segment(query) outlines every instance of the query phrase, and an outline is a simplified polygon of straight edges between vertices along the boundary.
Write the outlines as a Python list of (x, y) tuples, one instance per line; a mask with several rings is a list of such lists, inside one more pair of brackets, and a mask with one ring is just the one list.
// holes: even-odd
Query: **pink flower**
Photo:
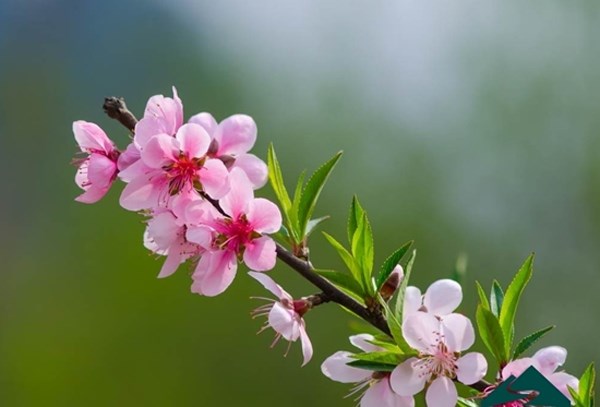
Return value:
[(404, 321), (410, 315), (419, 311), (429, 313), (436, 316), (443, 316), (452, 313), (460, 304), (462, 300), (462, 288), (456, 281), (448, 279), (442, 279), (436, 281), (429, 286), (424, 295), (421, 295), (421, 291), (417, 287), (411, 286), (407, 287), (404, 300), (403, 317)]
[(184, 262), (189, 258), (200, 254), (201, 250), (198, 245), (190, 243), (185, 239), (186, 227), (172, 212), (165, 210), (155, 214), (148, 221), (147, 227), (144, 236), (144, 246), (156, 254), (167, 257), (158, 276), (160, 278), (168, 277), (175, 272), (180, 264)]
[(262, 198), (254, 198), (251, 185), (243, 171), (239, 169), (233, 169), (230, 174), (231, 191), (219, 201), (222, 209), (229, 216), (224, 216), (214, 211), (201, 210), (202, 215), (194, 216), (193, 212), (198, 208), (203, 207), (203, 203), (195, 202), (188, 207), (187, 222), (200, 225), (188, 227), (187, 239), (204, 247), (207, 251), (201, 258), (193, 275), (194, 283), (191, 291), (204, 295), (213, 296), (220, 294), (232, 283), (237, 271), (237, 258), (242, 259), (251, 270), (264, 271), (272, 269), (276, 262), (276, 246), (272, 238), (264, 235), (277, 232), (281, 227), (282, 220), (280, 211), (274, 203)]
[[(414, 406), (414, 400), (412, 396), (400, 396), (393, 391), (390, 385), (390, 374), (387, 372), (374, 372), (350, 366), (348, 366), (348, 363), (355, 360), (350, 352), (338, 351), (323, 362), (321, 369), (324, 375), (333, 380), (343, 383), (358, 383), (351, 395), (356, 393), (367, 387), (369, 388), (361, 395), (360, 407), (410, 407)], [(372, 352), (385, 350), (369, 342), (375, 338), (371, 335), (367, 334), (361, 334), (350, 337), (350, 342), (355, 346), (365, 352)]]
[(542, 374), (561, 392), (573, 402), (572, 398), (567, 388), (567, 385), (577, 391), (579, 382), (577, 378), (562, 371), (556, 372), (556, 369), (565, 363), (567, 355), (567, 350), (559, 346), (551, 346), (540, 349), (530, 358), (523, 358), (514, 360), (508, 363), (502, 370), (502, 380), (506, 380), (512, 375), (518, 378), (528, 367), (533, 366)]
[(125, 188), (122, 193), (120, 203), (125, 209), (134, 210), (148, 209), (158, 207), (168, 207), (170, 197), (182, 193), (189, 193), (200, 189), (218, 200), (229, 191), (228, 172), (222, 161), (205, 157), (210, 143), (210, 138), (204, 129), (196, 124), (185, 124), (178, 129), (175, 137), (165, 134), (155, 135), (148, 141), (141, 152), (141, 160), (147, 168), (145, 172), (137, 174)]
[(258, 308), (253, 312), (254, 317), (267, 315), (268, 319), (264, 326), (259, 332), (271, 327), (276, 332), (276, 336), (272, 346), (274, 346), (279, 340), (282, 337), (290, 343), (297, 341), (300, 337), (302, 348), (303, 358), (303, 362), (302, 366), (306, 365), (312, 357), (313, 351), (312, 345), (306, 331), (305, 322), (302, 316), (310, 309), (311, 305), (307, 300), (296, 300), (280, 286), (273, 281), (270, 277), (263, 273), (249, 272), (248, 274), (259, 282), (269, 291), (279, 299), (277, 300), (267, 300), (273, 302)]
[(76, 174), (75, 180), (78, 186), (84, 190), (85, 192), (76, 198), (76, 201), (87, 203), (94, 203), (100, 200), (108, 191), (116, 177), (118, 172), (117, 165), (117, 160), (119, 156), (119, 151), (115, 148), (114, 144), (100, 127), (93, 123), (82, 121), (75, 121), (73, 124), (73, 130), (75, 138), (80, 147), (81, 151), (89, 155), (79, 162), (79, 167)]
[(391, 386), (398, 395), (411, 396), (417, 394), (428, 384), (426, 395), (427, 405), (431, 407), (455, 407), (457, 400), (457, 392), (453, 379), (456, 379), (464, 384), (469, 385), (481, 380), (487, 371), (487, 362), (482, 354), (473, 352), (460, 357), (460, 353), (473, 345), (475, 339), (473, 327), (468, 318), (459, 314), (449, 314), (440, 319), (429, 313), (419, 312), (408, 316), (402, 326), (403, 335), (410, 346), (419, 351), (419, 356), (408, 359), (395, 368), (391, 376)]
[(237, 114), (229, 117), (218, 123), (210, 113), (200, 113), (190, 118), (189, 122), (201, 125), (211, 137), (212, 141), (211, 147), (209, 151), (209, 156), (223, 160), (230, 169), (239, 168), (243, 170), (252, 184), (255, 190), (265, 185), (268, 173), (266, 164), (260, 159), (252, 154), (247, 153), (254, 146), (257, 135), (257, 126), (253, 119), (249, 116), (241, 114)]

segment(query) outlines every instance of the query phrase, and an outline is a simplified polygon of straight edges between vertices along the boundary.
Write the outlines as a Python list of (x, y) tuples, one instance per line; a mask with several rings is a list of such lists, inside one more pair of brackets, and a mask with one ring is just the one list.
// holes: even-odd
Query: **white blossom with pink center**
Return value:
[[(207, 251), (200, 259), (193, 275), (194, 283), (191, 291), (202, 295), (213, 296), (220, 294), (231, 284), (236, 274), (238, 259), (242, 260), (252, 271), (266, 271), (272, 269), (276, 262), (276, 245), (272, 238), (265, 235), (277, 232), (281, 227), (282, 219), (280, 211), (274, 203), (262, 198), (254, 198), (251, 184), (243, 171), (236, 168), (230, 172), (231, 191), (218, 202), (226, 216), (214, 210), (207, 210), (205, 202), (193, 202), (188, 208), (186, 218), (190, 225), (187, 232), (187, 239), (202, 246)], [(194, 214), (201, 211), (200, 215)]]
[(258, 189), (266, 184), (268, 173), (266, 164), (260, 159), (254, 155), (247, 152), (254, 146), (257, 136), (257, 127), (255, 121), (249, 116), (241, 114), (233, 115), (218, 123), (210, 113), (203, 112), (190, 118), (189, 122), (201, 125), (211, 137), (211, 147), (208, 153), (210, 157), (219, 158), (226, 163), (229, 169), (238, 168), (245, 172), (254, 189)]
[(192, 244), (186, 240), (185, 235), (187, 228), (171, 211), (165, 210), (155, 214), (148, 220), (146, 230), (144, 234), (144, 244), (146, 248), (155, 253), (162, 256), (167, 256), (158, 276), (160, 278), (168, 277), (176, 271), (180, 264), (192, 257), (200, 254), (202, 250), (197, 244)]
[[(309, 362), (313, 354), (313, 350), (311, 342), (307, 334), (303, 316), (310, 308), (310, 304), (304, 299), (296, 300), (272, 279), (264, 273), (252, 272), (247, 273), (260, 283), (278, 299), (274, 300), (267, 298), (259, 297), (270, 302), (270, 303), (260, 307), (253, 311), (253, 317), (267, 316), (267, 321), (259, 333), (270, 327), (277, 333), (271, 347), (273, 347), (282, 337), (291, 344), (300, 338), (303, 356), (303, 366)], [(286, 353), (287, 356), (290, 346)]]
[(461, 352), (471, 347), (475, 340), (474, 329), (469, 319), (459, 314), (447, 314), (441, 319), (429, 313), (417, 312), (407, 317), (402, 326), (403, 336), (411, 347), (419, 351), (419, 355), (407, 360), (394, 369), (391, 376), (391, 385), (395, 393), (406, 396), (411, 396), (421, 392), (427, 384), (426, 401), (429, 407), (455, 407), (458, 395), (453, 379), (456, 379), (466, 385), (470, 385), (482, 379), (487, 371), (487, 362), (482, 354), (473, 352), (460, 357)]
[(502, 380), (506, 380), (512, 375), (517, 378), (527, 369), (532, 366), (548, 379), (557, 389), (572, 401), (572, 397), (569, 392), (567, 387), (571, 387), (577, 392), (579, 384), (579, 380), (575, 377), (562, 371), (557, 372), (556, 370), (565, 363), (567, 355), (567, 350), (559, 346), (551, 346), (540, 349), (531, 358), (522, 358), (511, 361), (504, 367), (501, 373)]
[[(414, 400), (412, 396), (400, 396), (393, 391), (390, 384), (390, 374), (387, 372), (375, 372), (350, 366), (347, 364), (355, 360), (350, 352), (342, 351), (338, 351), (326, 359), (320, 367), (324, 375), (333, 380), (343, 383), (356, 383), (355, 387), (349, 396), (356, 394), (367, 388), (360, 397), (360, 407), (414, 407)], [(371, 343), (374, 339), (373, 335), (365, 334), (355, 335), (350, 337), (350, 342), (355, 346), (365, 352), (370, 352), (383, 351), (384, 349)]]
[(74, 121), (73, 126), (74, 136), (81, 150), (87, 157), (74, 161), (79, 165), (76, 174), (75, 180), (77, 184), (84, 192), (76, 198), (76, 201), (84, 203), (94, 203), (98, 201), (107, 193), (118, 174), (117, 161), (120, 154), (113, 143), (99, 126), (93, 123), (84, 121)]
[(436, 281), (429, 286), (423, 296), (419, 288), (412, 286), (407, 287), (405, 294), (403, 313), (404, 320), (410, 315), (416, 312), (426, 312), (439, 317), (452, 313), (460, 305), (463, 296), (461, 286), (456, 281), (448, 279), (442, 279)]
[(165, 134), (160, 134), (152, 137), (141, 152), (141, 160), (147, 168), (145, 172), (136, 175), (122, 192), (120, 203), (126, 209), (134, 211), (159, 207), (168, 207), (171, 196), (183, 193), (192, 193), (199, 189), (216, 199), (223, 197), (229, 190), (228, 172), (222, 161), (206, 157), (210, 142), (210, 138), (204, 129), (196, 124), (185, 124), (178, 129), (175, 137)]

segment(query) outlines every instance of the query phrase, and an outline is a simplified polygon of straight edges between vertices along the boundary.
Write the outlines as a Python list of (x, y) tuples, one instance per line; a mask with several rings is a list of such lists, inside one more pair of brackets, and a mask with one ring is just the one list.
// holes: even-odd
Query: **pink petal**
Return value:
[(195, 203), (195, 202), (204, 203), (211, 206), (209, 203), (203, 200), (195, 189), (190, 187), (186, 185), (179, 193), (171, 197), (168, 203), (168, 207), (179, 220), (182, 225), (186, 223), (192, 223), (186, 221), (185, 217), (189, 207)]
[(460, 285), (456, 281), (448, 279), (442, 279), (431, 284), (424, 295), (423, 302), (428, 312), (438, 316), (442, 316), (453, 312), (462, 301), (462, 290)]
[(253, 191), (249, 182), (245, 174), (240, 169), (233, 169), (229, 175), (229, 179), (231, 187), (230, 191), (220, 200), (220, 204), (223, 210), (228, 214), (232, 216), (232, 218), (237, 219), (240, 215), (248, 212), (248, 207), (253, 199)]
[(178, 143), (176, 139), (166, 134), (159, 134), (150, 139), (141, 153), (141, 158), (146, 165), (152, 168), (158, 169), (175, 162), (180, 152)]
[(139, 120), (135, 127), (134, 143), (140, 150), (144, 149), (150, 139), (155, 136), (161, 134), (166, 134), (171, 136), (170, 129), (165, 126), (165, 123), (153, 116), (146, 116)]
[(73, 130), (74, 136), (81, 150), (88, 152), (102, 152), (109, 155), (115, 148), (113, 143), (99, 126), (94, 123), (79, 120), (73, 123)]
[(471, 347), (475, 340), (475, 335), (473, 326), (470, 320), (463, 315), (454, 313), (443, 316), (441, 323), (442, 323), (445, 342), (448, 348), (452, 352), (461, 352)]
[(455, 407), (458, 399), (456, 387), (452, 380), (446, 377), (439, 377), (430, 384), (426, 394), (426, 402), (428, 407)]
[(183, 105), (181, 99), (179, 98), (177, 90), (175, 86), (172, 86), (173, 99), (175, 103), (176, 109), (175, 115), (176, 123), (176, 127), (180, 127), (183, 123)]
[(135, 163), (141, 159), (141, 155), (138, 146), (134, 143), (130, 143), (124, 151), (119, 155), (118, 159), (117, 164), (119, 171), (125, 170)]
[(487, 371), (487, 362), (484, 356), (480, 353), (473, 352), (465, 355), (458, 359), (456, 363), (457, 367), (457, 379), (464, 384), (469, 385), (477, 382), (483, 378)]
[(223, 218), (223, 217), (212, 204), (204, 200), (193, 200), (185, 209), (183, 216), (186, 224), (191, 225), (201, 225), (208, 226), (214, 229)]
[(114, 179), (117, 171), (117, 166), (116, 162), (101, 154), (92, 153), (88, 160), (88, 174), (87, 172), (88, 180), (96, 187), (102, 188), (105, 187), (109, 187)]
[(367, 370), (349, 366), (346, 364), (353, 361), (356, 360), (350, 357), (351, 352), (338, 351), (326, 359), (321, 366), (321, 370), (324, 375), (332, 380), (343, 383), (354, 383), (361, 382), (371, 377), (372, 373)]
[(394, 393), (390, 386), (389, 378), (386, 377), (373, 383), (366, 391), (361, 399), (360, 407), (414, 407), (414, 399), (410, 396), (401, 396)]
[(91, 204), (95, 203), (105, 196), (109, 189), (109, 187), (97, 187), (92, 185), (83, 193), (75, 198), (75, 201), (82, 203)]
[(502, 370), (502, 375), (501, 373), (502, 380), (507, 380), (511, 375), (515, 377), (519, 377), (526, 369), (532, 366), (539, 370), (539, 364), (534, 359), (530, 358), (522, 358), (509, 362)]
[(278, 207), (272, 202), (263, 198), (258, 198), (251, 200), (248, 206), (247, 218), (255, 231), (268, 234), (274, 233), (280, 230), (282, 223), (282, 216)]
[(208, 250), (212, 248), (213, 239), (214, 235), (214, 230), (209, 227), (204, 225), (198, 226), (188, 226), (186, 234), (186, 239), (190, 242), (196, 243), (203, 248)]
[[(197, 275), (194, 273), (194, 283), (192, 286), (192, 291), (206, 296), (215, 296), (220, 294), (226, 290), (231, 284), (235, 277), (237, 269), (237, 261), (234, 253), (227, 251), (218, 251), (216, 252), (210, 252), (203, 255), (203, 259), (207, 257), (208, 261), (207, 268), (199, 273), (200, 279), (196, 280)], [(202, 263), (201, 261), (198, 266)]]
[(176, 139), (178, 140), (181, 151), (185, 153), (188, 158), (194, 157), (195, 158), (199, 158), (205, 155), (211, 142), (210, 137), (201, 125), (193, 124), (185, 124), (179, 128), (176, 135)]
[(421, 291), (417, 287), (411, 286), (407, 286), (405, 293), (403, 309), (403, 320), (405, 320), (409, 315), (413, 313), (418, 312), (422, 305), (422, 298)]
[(200, 181), (205, 192), (214, 199), (220, 199), (229, 192), (230, 188), (229, 173), (223, 162), (217, 159), (207, 159), (204, 164), (203, 168), (200, 169), (199, 175)]
[(551, 347), (546, 347), (539, 350), (534, 354), (532, 358), (536, 360), (539, 364), (541, 373), (547, 376), (555, 372), (557, 368), (561, 366), (565, 363), (567, 355), (567, 351), (565, 348), (558, 346), (549, 346)]
[[(161, 184), (156, 183), (154, 179), (152, 183), (148, 176), (144, 175), (136, 178), (126, 185), (121, 194), (120, 199), (120, 205), (127, 210), (136, 211), (153, 208), (158, 204), (160, 192), (161, 192)], [(153, 174), (158, 177), (160, 174)]]
[(252, 184), (254, 189), (258, 189), (262, 187), (266, 184), (268, 177), (268, 172), (267, 165), (260, 159), (254, 155), (250, 154), (240, 154), (235, 160), (231, 168), (238, 168), (244, 171)]
[(357, 335), (350, 336), (349, 340), (351, 344), (365, 352), (373, 352), (380, 351), (384, 350), (384, 349), (369, 342), (374, 340), (373, 336), (369, 334), (359, 334)]
[(155, 170), (149, 167), (140, 159), (139, 159), (120, 171), (118, 175), (120, 179), (126, 183), (130, 182), (134, 179), (138, 177), (143, 176), (151, 171)]
[(165, 250), (172, 246), (178, 239), (183, 230), (183, 228), (177, 225), (175, 216), (167, 211), (157, 214), (148, 221), (147, 231), (149, 239), (153, 240), (161, 250)]
[(562, 393), (572, 401), (573, 401), (572, 397), (568, 390), (569, 386), (577, 392), (579, 387), (579, 380), (575, 377), (569, 374), (562, 372), (557, 372), (559, 373), (554, 373), (547, 377), (550, 382)]
[(177, 269), (182, 262), (182, 256), (177, 251), (178, 247), (171, 247), (168, 254), (166, 259), (158, 275), (158, 278), (164, 278), (169, 276), (173, 274)]
[(257, 134), (256, 124), (250, 116), (239, 114), (228, 117), (218, 125), (213, 137), (218, 141), (219, 145), (218, 155), (238, 155), (248, 152), (253, 146), (256, 140)]
[(213, 135), (218, 125), (215, 119), (210, 113), (202, 112), (191, 117), (188, 121), (188, 123), (192, 123), (197, 124), (202, 126), (209, 135)]
[(182, 125), (183, 115), (181, 100), (177, 101), (171, 98), (165, 97), (162, 95), (155, 95), (148, 100), (145, 111), (144, 116), (154, 117), (159, 120), (166, 133), (170, 135), (174, 135), (179, 127)]
[(441, 325), (438, 319), (434, 316), (428, 313), (418, 312), (408, 316), (402, 326), (403, 334), (408, 344), (413, 348), (425, 353), (430, 354), (437, 346), (441, 332)]
[(283, 290), (282, 287), (275, 283), (273, 279), (267, 275), (263, 273), (253, 272), (248, 272), (249, 275), (263, 285), (263, 287), (269, 291), (279, 299), (290, 299), (291, 297), (288, 293)]
[(245, 250), (243, 255), (243, 259), (248, 268), (255, 271), (265, 271), (273, 269), (276, 263), (276, 246), (274, 240), (266, 236), (261, 237), (253, 240), (245, 246)]
[(313, 349), (311, 341), (306, 332), (304, 325), (302, 324), (299, 329), (300, 329), (300, 335), (303, 358), (302, 366), (304, 366), (311, 360), (313, 353)]
[(297, 315), (293, 310), (285, 307), (279, 302), (275, 302), (269, 313), (268, 320), (269, 325), (278, 333), (282, 335), (287, 341), (296, 341), (300, 335), (300, 325), (296, 319)]
[(416, 358), (410, 358), (396, 367), (392, 372), (390, 378), (390, 384), (395, 393), (402, 396), (412, 396), (420, 392), (424, 387), (427, 380), (429, 379), (430, 375), (426, 374), (415, 365), (420, 361)]

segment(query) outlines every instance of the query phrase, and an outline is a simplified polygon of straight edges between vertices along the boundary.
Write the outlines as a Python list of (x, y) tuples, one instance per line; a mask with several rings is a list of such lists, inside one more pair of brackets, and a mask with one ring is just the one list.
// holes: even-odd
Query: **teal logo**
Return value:
[(524, 406), (565, 407), (570, 407), (570, 400), (551, 383), (536, 369), (532, 365), (517, 378), (512, 375), (504, 381), (491, 393), (482, 401), (481, 407), (492, 407), (516, 401), (521, 401)]

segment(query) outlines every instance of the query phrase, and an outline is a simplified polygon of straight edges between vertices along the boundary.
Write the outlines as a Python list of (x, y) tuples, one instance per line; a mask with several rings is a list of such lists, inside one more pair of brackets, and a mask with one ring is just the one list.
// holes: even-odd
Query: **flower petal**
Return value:
[(220, 200), (220, 204), (223, 210), (228, 214), (232, 216), (232, 218), (237, 219), (240, 215), (248, 212), (248, 207), (252, 201), (254, 196), (251, 186), (245, 174), (240, 169), (233, 169), (229, 175), (229, 179), (231, 188), (229, 192)]
[(281, 228), (282, 222), (282, 216), (278, 207), (272, 202), (263, 198), (257, 198), (250, 201), (248, 207), (247, 218), (254, 230), (260, 233), (265, 233), (269, 234), (277, 232)]
[(241, 114), (236, 114), (225, 119), (219, 124), (213, 136), (218, 141), (219, 145), (218, 155), (238, 155), (248, 152), (253, 146), (256, 140), (257, 134), (257, 129), (256, 124), (253, 119), (249, 116)]
[(81, 150), (87, 152), (102, 152), (109, 155), (115, 148), (113, 143), (106, 134), (97, 124), (80, 120), (74, 122), (72, 127), (75, 138)]
[(178, 143), (176, 139), (166, 134), (160, 134), (151, 138), (141, 152), (141, 157), (144, 163), (150, 168), (159, 169), (174, 162), (178, 156), (180, 151)]
[(102, 188), (105, 187), (109, 187), (114, 179), (117, 171), (117, 166), (116, 162), (102, 154), (92, 153), (88, 160), (88, 174), (87, 172), (88, 180), (96, 187)]
[(365, 352), (373, 352), (385, 350), (380, 347), (372, 344), (368, 341), (372, 341), (375, 339), (373, 335), (367, 334), (359, 334), (348, 337), (351, 344)]
[(234, 253), (228, 251), (206, 252), (202, 258), (207, 258), (208, 262), (206, 266), (204, 262), (198, 264), (199, 268), (201, 264), (207, 268), (198, 272), (193, 275), (194, 281), (192, 288), (192, 292), (207, 296), (215, 296), (220, 294), (226, 290), (231, 284), (235, 277), (237, 269), (237, 261)]
[(572, 397), (568, 390), (569, 386), (577, 392), (579, 387), (579, 379), (571, 375), (564, 372), (558, 372), (552, 374), (547, 377), (550, 382), (562, 393), (572, 401), (573, 401)]
[(338, 351), (326, 359), (321, 366), (321, 370), (324, 375), (332, 380), (343, 383), (355, 383), (364, 381), (371, 377), (372, 373), (367, 370), (348, 366), (348, 363), (354, 360), (351, 356), (351, 352), (342, 351)]
[(413, 313), (418, 312), (422, 305), (422, 298), (421, 291), (417, 287), (411, 286), (407, 286), (405, 293), (403, 309), (403, 320), (405, 320), (409, 315)]
[(371, 385), (366, 391), (361, 399), (360, 407), (414, 407), (414, 400), (412, 396), (401, 396), (393, 392), (391, 388), (389, 378), (386, 377), (373, 383)]
[(442, 316), (453, 312), (462, 301), (462, 288), (456, 281), (448, 279), (442, 279), (431, 284), (425, 293), (424, 296), (423, 302), (428, 312), (438, 316)]
[(516, 378), (520, 376), (526, 369), (532, 366), (539, 370), (539, 363), (532, 358), (521, 358), (512, 361), (507, 364), (502, 370), (501, 374), (502, 380), (507, 380), (511, 375)]
[(82, 203), (90, 204), (95, 203), (105, 196), (109, 189), (109, 187), (97, 187), (92, 185), (87, 188), (85, 192), (75, 198), (75, 201)]
[(439, 320), (434, 316), (430, 314), (422, 312), (418, 312), (408, 316), (402, 326), (403, 335), (407, 342), (411, 347), (427, 354), (431, 354), (437, 346), (441, 333), (441, 325)]
[(461, 352), (471, 347), (475, 340), (475, 335), (473, 326), (470, 320), (462, 314), (453, 313), (443, 316), (441, 321), (443, 328), (443, 333), (446, 345), (451, 352)]
[(195, 158), (199, 158), (205, 155), (210, 144), (210, 137), (203, 127), (197, 124), (192, 124), (188, 123), (180, 127), (176, 135), (176, 139), (178, 140), (181, 151), (185, 153), (188, 158), (194, 157)]
[(180, 100), (176, 100), (162, 95), (155, 95), (148, 100), (144, 114), (144, 117), (150, 116), (151, 117), (155, 117), (161, 124), (167, 134), (174, 135), (179, 127), (182, 125), (183, 117), (183, 108)]
[(252, 184), (254, 189), (258, 189), (262, 187), (266, 184), (268, 177), (268, 169), (266, 164), (259, 158), (252, 154), (240, 154), (235, 160), (231, 168), (239, 168), (243, 170)]
[(132, 165), (140, 160), (141, 158), (140, 150), (135, 143), (130, 143), (123, 152), (119, 155), (118, 159), (117, 164), (119, 171), (124, 171)]
[(297, 315), (294, 310), (284, 307), (281, 302), (275, 302), (268, 315), (268, 323), (275, 331), (283, 336), (287, 341), (296, 341), (300, 335), (300, 325), (297, 320)]
[(150, 139), (155, 136), (161, 134), (166, 134), (171, 135), (168, 128), (157, 118), (153, 116), (145, 116), (137, 122), (135, 128), (134, 143), (140, 150), (144, 149)]
[(186, 239), (190, 242), (196, 243), (203, 248), (208, 250), (212, 248), (213, 239), (214, 235), (214, 230), (210, 227), (203, 225), (198, 226), (188, 226), (186, 234)]
[(229, 192), (230, 188), (229, 173), (223, 162), (217, 159), (207, 159), (199, 172), (199, 178), (205, 192), (214, 199), (220, 199)]
[(188, 121), (188, 123), (192, 123), (197, 124), (202, 126), (209, 135), (213, 135), (218, 125), (214, 118), (211, 114), (206, 112), (202, 112), (191, 117)]
[(457, 379), (465, 385), (469, 385), (475, 383), (483, 378), (487, 371), (487, 362), (484, 356), (481, 353), (473, 352), (465, 355), (458, 359), (456, 363), (457, 367)]
[(154, 215), (148, 222), (146, 231), (150, 240), (153, 240), (159, 249), (165, 250), (172, 246), (178, 239), (183, 230), (183, 228), (177, 225), (175, 216), (171, 213), (167, 211)]
[(300, 331), (300, 337), (303, 357), (303, 361), (302, 366), (304, 366), (311, 360), (313, 353), (313, 349), (312, 344), (308, 335), (305, 328), (303, 322), (299, 329)]
[(540, 371), (543, 375), (548, 376), (554, 372), (555, 372), (557, 368), (561, 366), (565, 363), (567, 355), (567, 351), (565, 348), (558, 346), (549, 346), (551, 347), (546, 347), (539, 350), (534, 354), (532, 358), (538, 362), (540, 367)]
[(273, 269), (276, 263), (276, 246), (274, 241), (269, 237), (263, 236), (253, 240), (245, 246), (245, 250), (243, 255), (243, 259), (248, 268), (255, 271), (265, 271)]
[(455, 407), (458, 399), (456, 387), (452, 380), (446, 377), (439, 377), (430, 384), (426, 394), (426, 402), (428, 407)]
[[(161, 185), (160, 181), (160, 175), (155, 172), (148, 175), (143, 175), (134, 179), (126, 185), (121, 194), (120, 199), (120, 205), (127, 210), (136, 211), (153, 208), (153, 207), (157, 206), (161, 189)], [(148, 179), (155, 175), (152, 181)]]
[(164, 278), (172, 275), (183, 261), (181, 254), (177, 251), (178, 247), (174, 246), (169, 249), (169, 252), (165, 261), (162, 266), (157, 278)]
[(412, 396), (420, 392), (424, 387), (427, 380), (429, 379), (430, 375), (424, 373), (416, 365), (419, 361), (419, 359), (414, 357), (405, 361), (396, 367), (392, 372), (390, 378), (390, 383), (394, 392), (402, 396)]
[(255, 272), (248, 272), (248, 275), (258, 281), (263, 287), (269, 291), (279, 299), (287, 298), (285, 299), (291, 298), (282, 288), (282, 287), (275, 283), (273, 279), (267, 275), (263, 273)]

